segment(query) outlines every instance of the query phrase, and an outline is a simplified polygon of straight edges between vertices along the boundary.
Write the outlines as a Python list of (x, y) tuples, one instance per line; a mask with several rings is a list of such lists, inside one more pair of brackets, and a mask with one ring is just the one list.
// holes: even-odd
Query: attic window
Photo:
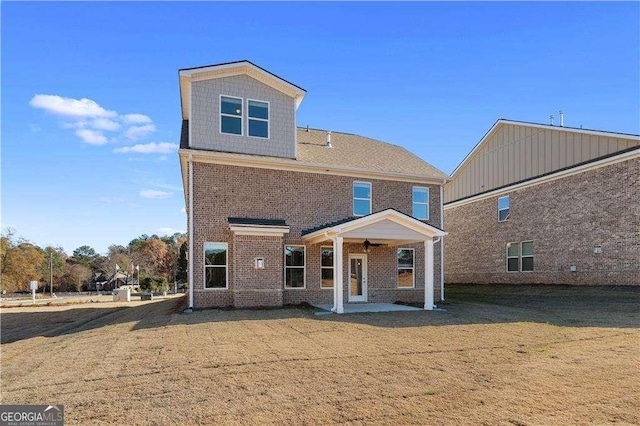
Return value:
[(248, 100), (248, 135), (254, 137), (269, 138), (269, 103), (267, 102), (252, 100)]
[(229, 134), (242, 135), (242, 98), (237, 98), (225, 96), (220, 96), (220, 115), (221, 113), (220, 129), (221, 133)]

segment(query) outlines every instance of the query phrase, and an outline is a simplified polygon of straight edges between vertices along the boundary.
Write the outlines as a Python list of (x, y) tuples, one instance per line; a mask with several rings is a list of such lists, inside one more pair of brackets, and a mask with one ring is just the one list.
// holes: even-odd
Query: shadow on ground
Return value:
[(39, 336), (52, 337), (118, 324), (132, 323), (131, 330), (170, 326), (235, 321), (266, 321), (298, 318), (319, 321), (354, 323), (389, 328), (525, 322), (545, 323), (558, 326), (578, 327), (637, 328), (640, 324), (640, 287), (603, 287), (479, 285), (452, 285), (447, 287), (447, 300), (438, 305), (447, 311), (419, 311), (315, 316), (319, 309), (304, 307), (290, 307), (274, 309), (213, 309), (197, 311), (190, 315), (182, 314), (187, 302), (186, 296), (174, 299), (129, 307), (77, 307), (54, 310), (44, 308), (33, 308), (29, 311), (14, 312), (10, 309), (4, 309), (2, 314), (1, 339), (2, 344)]

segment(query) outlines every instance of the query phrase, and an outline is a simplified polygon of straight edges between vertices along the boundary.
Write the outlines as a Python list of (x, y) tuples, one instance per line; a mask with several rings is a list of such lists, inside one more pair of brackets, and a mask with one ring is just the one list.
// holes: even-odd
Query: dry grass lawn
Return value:
[(181, 315), (183, 299), (121, 305), (110, 303), (31, 308), (10, 308), (2, 310), (1, 383), (3, 404), (64, 404), (66, 424), (204, 424), (208, 423), (275, 424), (379, 423), (384, 424), (640, 424), (640, 356), (639, 323), (640, 288), (595, 288), (483, 286), (449, 286), (445, 312), (407, 312), (317, 316), (314, 309), (292, 308), (269, 310), (210, 310)]

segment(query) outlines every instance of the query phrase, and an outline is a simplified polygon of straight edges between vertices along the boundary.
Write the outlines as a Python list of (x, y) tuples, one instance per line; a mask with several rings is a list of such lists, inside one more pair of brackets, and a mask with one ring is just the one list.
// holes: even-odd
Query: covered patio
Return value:
[[(369, 245), (383, 245), (399, 247), (409, 244), (423, 243), (425, 248), (424, 265), (424, 287), (425, 291), (424, 300), (424, 310), (434, 310), (434, 244), (447, 234), (442, 230), (410, 216), (393, 209), (388, 209), (359, 218), (350, 218), (305, 231), (302, 236), (303, 241), (310, 244), (327, 243), (331, 242), (333, 246), (333, 265), (334, 277), (333, 306), (331, 310), (339, 314), (346, 313), (345, 306), (353, 310), (357, 304), (344, 304), (344, 298), (345, 280), (343, 264), (344, 260), (344, 243), (362, 243), (367, 249)], [(360, 274), (349, 271), (349, 280), (356, 280), (358, 285), (362, 284), (363, 290), (357, 301), (367, 303), (366, 260), (350, 259), (355, 260), (354, 267), (364, 268), (364, 274)]]
[[(388, 303), (359, 303), (353, 304), (347, 303), (343, 305), (343, 313), (347, 314), (350, 313), (384, 312), (409, 311), (419, 311), (422, 309), (411, 306)], [(325, 304), (312, 305), (323, 310), (334, 312), (333, 306)]]

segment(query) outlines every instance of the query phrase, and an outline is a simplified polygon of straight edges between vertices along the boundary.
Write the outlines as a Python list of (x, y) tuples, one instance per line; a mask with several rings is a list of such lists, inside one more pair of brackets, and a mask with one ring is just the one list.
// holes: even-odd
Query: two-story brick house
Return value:
[(179, 154), (188, 216), (190, 307), (224, 307), (275, 306), (300, 303), (333, 303), (334, 311), (342, 314), (344, 303), (383, 302), (424, 302), (425, 309), (432, 309), (441, 292), (442, 278), (442, 192), (446, 175), (403, 148), (356, 135), (296, 127), (296, 111), (306, 92), (299, 87), (247, 61), (179, 70), (183, 123)]
[(444, 190), (445, 227), (449, 232), (445, 244), (445, 283), (569, 284), (576, 285), (640, 285), (640, 136), (596, 130), (558, 126), (499, 119), (454, 171)]

